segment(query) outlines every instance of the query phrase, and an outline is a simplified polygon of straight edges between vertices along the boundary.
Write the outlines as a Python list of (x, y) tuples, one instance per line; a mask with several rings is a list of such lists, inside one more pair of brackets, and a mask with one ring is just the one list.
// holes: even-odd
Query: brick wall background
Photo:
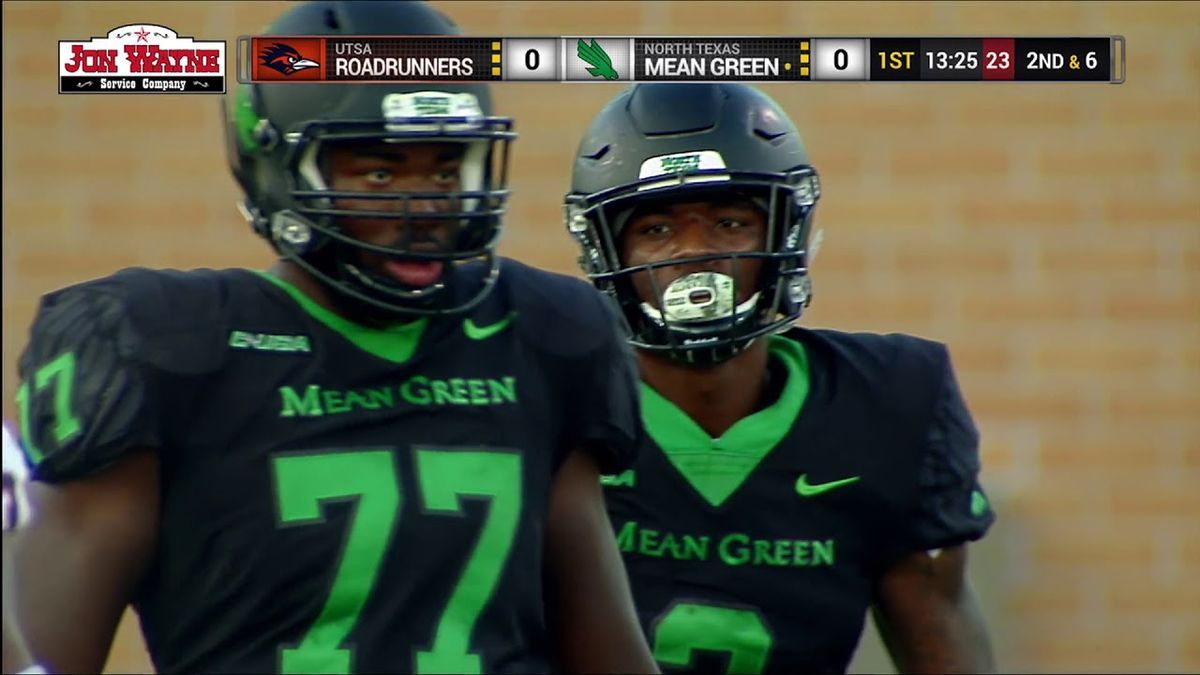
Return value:
[[(484, 35), (636, 34), (721, 35), (1125, 35), (1129, 41), (1126, 84), (797, 84), (766, 88), (793, 114), (823, 175), (825, 193), (817, 214), (827, 238), (814, 267), (817, 298), (806, 323), (848, 329), (913, 332), (949, 342), (983, 436), (984, 476), (1002, 516), (992, 535), (974, 550), (972, 569), (995, 633), (1000, 668), (1015, 671), (1197, 671), (1200, 665), (1200, 437), (1200, 3), (708, 3), (442, 2), (469, 34)], [(177, 96), (61, 96), (56, 93), (55, 41), (99, 35), (124, 22), (155, 22), (201, 38), (228, 38), (259, 31), (286, 3), (5, 2), (3, 8), (3, 412), (12, 419), (16, 360), (40, 294), (128, 266), (264, 266), (269, 250), (246, 229), (233, 207), (236, 188), (225, 167), (215, 98)], [(574, 147), (590, 116), (624, 85), (507, 84), (496, 87), (499, 108), (517, 119), (513, 205), (503, 251), (547, 268), (574, 273), (575, 253), (561, 226), (559, 206)], [(115, 670), (147, 669), (133, 622), (126, 622), (109, 666)], [(855, 669), (888, 668), (872, 637)]]

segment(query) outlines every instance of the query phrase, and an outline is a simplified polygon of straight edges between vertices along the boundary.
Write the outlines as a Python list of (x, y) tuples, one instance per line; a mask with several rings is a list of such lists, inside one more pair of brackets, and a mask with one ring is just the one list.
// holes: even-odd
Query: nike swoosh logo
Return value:
[(828, 491), (854, 483), (860, 479), (860, 476), (855, 476), (843, 479), (817, 484), (809, 484), (807, 478), (807, 474), (802, 474), (798, 479), (795, 486), (797, 493), (803, 497), (808, 497), (818, 495)]
[(479, 326), (474, 323), (472, 319), (468, 318), (463, 321), (463, 330), (466, 336), (473, 340), (485, 340), (507, 328), (516, 315), (516, 312), (510, 312), (507, 316), (496, 322), (486, 326)]

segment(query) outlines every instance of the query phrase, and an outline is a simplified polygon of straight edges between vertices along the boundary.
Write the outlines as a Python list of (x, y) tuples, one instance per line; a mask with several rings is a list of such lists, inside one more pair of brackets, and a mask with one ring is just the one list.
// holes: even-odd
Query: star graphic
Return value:
[(145, 41), (148, 42), (148, 37), (151, 33), (141, 26), (139, 31), (135, 31), (133, 34), (138, 36), (138, 41), (141, 42)]

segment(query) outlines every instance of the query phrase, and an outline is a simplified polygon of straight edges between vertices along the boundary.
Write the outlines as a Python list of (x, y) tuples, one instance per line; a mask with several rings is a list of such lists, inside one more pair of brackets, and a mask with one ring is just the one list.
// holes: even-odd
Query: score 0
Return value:
[(505, 39), (503, 71), (503, 80), (529, 80), (556, 81), (560, 80), (560, 56), (558, 39)]
[(867, 39), (813, 39), (813, 80), (867, 80)]

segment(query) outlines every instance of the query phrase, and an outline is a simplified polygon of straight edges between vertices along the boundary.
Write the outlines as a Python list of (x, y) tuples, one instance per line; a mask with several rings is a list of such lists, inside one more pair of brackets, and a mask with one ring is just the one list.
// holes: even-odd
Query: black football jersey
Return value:
[(769, 339), (770, 365), (778, 394), (770, 405), (736, 423), (716, 440), (672, 403), (644, 384), (641, 405), (648, 436), (631, 469), (602, 479), (610, 515), (627, 566), (640, 619), (663, 672), (801, 673), (845, 671), (861, 636), (875, 581), (890, 565), (908, 553), (942, 548), (982, 537), (995, 517), (979, 484), (978, 435), (960, 393), (945, 346), (913, 337), (795, 329)]
[(504, 260), (496, 289), (469, 314), (421, 320), (392, 329), (369, 329), (332, 314), (277, 277), (249, 270), (155, 271), (135, 268), (45, 296), (20, 364), (22, 421), (36, 480), (60, 482), (101, 471), (135, 447), (157, 448), (161, 465), (161, 502), (157, 554), (134, 602), (154, 665), (161, 672), (541, 672), (552, 668), (543, 610), (543, 533), (553, 475), (572, 448), (589, 447), (604, 472), (626, 468), (641, 438), (635, 366), (607, 302), (585, 282)]

